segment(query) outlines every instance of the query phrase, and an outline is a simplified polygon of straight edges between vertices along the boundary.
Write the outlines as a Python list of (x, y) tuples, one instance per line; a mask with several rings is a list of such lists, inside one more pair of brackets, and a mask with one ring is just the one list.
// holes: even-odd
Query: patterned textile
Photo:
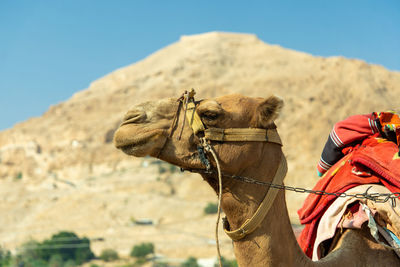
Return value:
[(371, 114), (361, 115), (355, 115), (348, 118), (335, 124), (324, 147), (322, 154), (317, 166), (317, 170), (318, 176), (323, 176), (325, 172), (344, 156), (342, 152), (343, 148), (354, 145), (361, 142), (370, 136), (375, 135), (383, 137), (400, 145), (400, 117), (394, 112), (383, 112), (377, 113), (375, 112)]
[(383, 137), (398, 144), (400, 147), (400, 119), (399, 115), (394, 112), (381, 112), (379, 113), (373, 113), (373, 114), (379, 121), (380, 127), (381, 125), (380, 131)]
[(356, 142), (359, 142), (370, 136), (376, 134), (380, 134), (378, 126), (376, 122), (374, 114), (369, 114), (365, 115), (355, 115), (348, 118), (335, 124), (329, 136), (324, 148), (320, 159), (317, 167), (318, 175), (321, 176), (331, 167), (339, 160), (345, 155), (341, 152), (343, 148), (352, 144)]
[[(382, 184), (392, 192), (400, 192), (400, 157), (398, 154), (398, 148), (396, 144), (385, 139), (379, 138), (375, 135), (366, 139), (360, 144), (353, 147), (348, 147), (343, 150), (345, 156), (328, 170), (322, 179), (319, 180), (313, 190), (322, 190), (328, 192), (342, 193), (358, 185), (367, 184)], [(299, 237), (298, 240), (301, 247), (306, 254), (311, 257), (317, 228), (320, 218), (326, 210), (337, 197), (332, 195), (322, 195), (310, 194), (304, 203), (302, 208), (298, 212), (300, 221), (305, 227)]]

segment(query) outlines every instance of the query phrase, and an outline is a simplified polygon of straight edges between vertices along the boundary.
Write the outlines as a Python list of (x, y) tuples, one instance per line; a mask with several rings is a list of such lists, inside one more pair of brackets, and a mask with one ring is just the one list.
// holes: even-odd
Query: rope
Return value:
[[(184, 114), (188, 113), (187, 112), (189, 100), (189, 96), (187, 91), (185, 91), (184, 95), (183, 93), (183, 98), (182, 102), (183, 100), (184, 110)], [(182, 125), (178, 138), (178, 140), (182, 140), (181, 139), (184, 127), (186, 120), (186, 116), (184, 116)]]
[(212, 148), (207, 142), (205, 138), (202, 138), (202, 144), (206, 152), (210, 152), (214, 159), (215, 160), (218, 173), (218, 183), (219, 187), (218, 198), (218, 205), (217, 216), (215, 232), (216, 243), (218, 256), (219, 266), (222, 267), (222, 258), (220, 250), (219, 239), (218, 231), (221, 211), (222, 190), (222, 177), (219, 162), (216, 154)]
[(168, 130), (169, 132), (168, 137), (171, 138), (174, 131), (173, 131), (176, 126), (176, 124), (178, 120), (179, 113), (182, 105), (182, 101), (180, 99), (176, 100), (179, 102), (177, 110), (174, 116), (173, 121), (171, 125), (169, 130)]

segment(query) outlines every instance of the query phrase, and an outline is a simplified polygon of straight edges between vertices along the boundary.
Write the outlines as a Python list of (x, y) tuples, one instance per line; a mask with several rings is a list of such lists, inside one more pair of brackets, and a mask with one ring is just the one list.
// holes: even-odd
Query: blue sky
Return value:
[(91, 82), (118, 68), (137, 62), (157, 50), (179, 40), (179, 36), (214, 31), (253, 33), (265, 42), (320, 56), (342, 56), (361, 59), (371, 63), (380, 64), (391, 70), (400, 71), (400, 0), (378, 1), (374, 0), (330, 1), (320, 0), (290, 1), (286, 0), (274, 1), (228, 1), (188, 0), (184, 1), (162, 0), (103, 1), (97, 0), (41, 1), (3, 0), (0, 3), (0, 107), (0, 130), (11, 127), (17, 122), (42, 114), (52, 105), (68, 99), (73, 93), (87, 88)]

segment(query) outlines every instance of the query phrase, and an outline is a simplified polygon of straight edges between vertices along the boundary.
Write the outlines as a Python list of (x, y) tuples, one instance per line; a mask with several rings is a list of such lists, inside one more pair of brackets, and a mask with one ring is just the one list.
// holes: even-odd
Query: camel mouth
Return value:
[(143, 136), (135, 136), (135, 138), (129, 139), (125, 139), (121, 141), (117, 140), (115, 140), (115, 144), (116, 148), (123, 150), (130, 150), (134, 148), (138, 148), (146, 144), (151, 136), (145, 135)]
[(119, 128), (116, 132), (114, 136), (114, 143), (115, 147), (121, 150), (125, 153), (129, 155), (140, 157), (144, 156), (151, 155), (153, 151), (159, 149), (160, 145), (164, 143), (164, 139), (163, 130), (157, 129), (140, 133), (137, 133), (137, 131), (132, 131), (132, 129), (124, 126)]
[[(159, 145), (156, 139), (160, 139), (159, 138), (155, 138), (155, 135), (150, 136), (152, 137), (147, 136), (139, 139), (137, 139), (129, 143), (122, 144), (117, 146), (116, 147), (124, 152), (125, 154), (133, 156), (140, 157), (151, 155), (154, 150), (158, 150)], [(151, 140), (148, 139), (150, 138)]]
[(138, 152), (143, 149), (140, 149), (144, 146), (143, 145), (133, 144), (131, 145), (127, 145), (120, 147), (117, 148), (121, 150), (126, 154), (129, 155), (137, 156), (140, 156), (140, 152), (139, 154)]

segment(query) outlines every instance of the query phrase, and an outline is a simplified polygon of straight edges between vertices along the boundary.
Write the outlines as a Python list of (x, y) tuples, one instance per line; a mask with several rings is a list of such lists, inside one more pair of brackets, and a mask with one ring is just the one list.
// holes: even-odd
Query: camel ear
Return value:
[(262, 102), (261, 102), (257, 108), (257, 112), (258, 118), (257, 123), (259, 127), (266, 128), (272, 124), (274, 120), (278, 117), (281, 110), (283, 106), (283, 100), (279, 97), (273, 95), (268, 98)]

